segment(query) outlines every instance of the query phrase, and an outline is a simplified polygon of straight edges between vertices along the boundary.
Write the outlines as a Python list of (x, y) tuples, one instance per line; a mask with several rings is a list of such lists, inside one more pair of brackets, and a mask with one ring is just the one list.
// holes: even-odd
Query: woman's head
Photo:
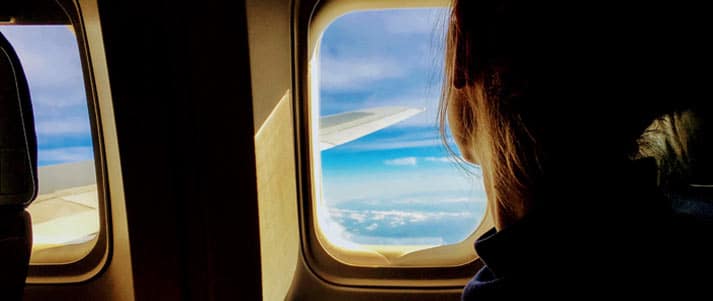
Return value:
[(667, 93), (657, 93), (657, 85), (663, 85), (663, 76), (653, 76), (660, 66), (649, 47), (656, 44), (644, 31), (626, 24), (625, 8), (620, 7), (615, 14), (603, 6), (571, 5), (566, 8), (537, 1), (513, 0), (454, 0), (447, 33), (445, 78), (441, 104), (441, 126), (448, 122), (457, 145), (466, 160), (481, 165), (487, 193), (498, 227), (510, 224), (541, 205), (538, 201), (552, 183), (573, 178), (594, 178), (611, 171), (599, 170), (591, 166), (606, 166), (624, 161), (637, 151), (636, 139), (656, 117), (673, 108), (660, 98)]
[(481, 165), (489, 201), (496, 203), (496, 215), (503, 219), (516, 219), (522, 217), (529, 207), (528, 201), (532, 198), (528, 188), (534, 185), (532, 174), (539, 171), (536, 154), (536, 142), (523, 122), (520, 110), (512, 108), (520, 102), (519, 97), (527, 97), (528, 89), (526, 62), (522, 62), (526, 53), (514, 53), (525, 49), (517, 45), (526, 41), (515, 29), (521, 24), (515, 19), (522, 12), (520, 7), (506, 13), (503, 3), (496, 1), (454, 1), (446, 42), (446, 67), (443, 96), (441, 107), (441, 125), (443, 129), (447, 119), (457, 145), (466, 160)]

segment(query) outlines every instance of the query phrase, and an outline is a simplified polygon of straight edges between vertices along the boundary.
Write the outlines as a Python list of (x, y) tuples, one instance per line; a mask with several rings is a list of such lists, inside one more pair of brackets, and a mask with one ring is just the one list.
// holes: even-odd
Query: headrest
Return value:
[(6, 38), (0, 32), (0, 209), (11, 207), (25, 207), (30, 204), (36, 195), (38, 186), (37, 175), (37, 145), (33, 114), (28, 84), (18, 57), (16, 53)]
[(713, 128), (710, 119), (713, 113), (707, 106), (698, 106), (685, 111), (673, 113), (656, 120), (643, 136), (642, 154), (657, 159), (659, 171), (658, 180), (661, 190), (671, 198), (674, 211), (713, 221)]

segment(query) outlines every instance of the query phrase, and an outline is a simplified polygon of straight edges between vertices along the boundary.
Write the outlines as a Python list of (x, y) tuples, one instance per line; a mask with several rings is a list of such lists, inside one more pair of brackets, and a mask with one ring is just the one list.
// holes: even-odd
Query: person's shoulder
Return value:
[(507, 295), (510, 291), (507, 284), (507, 279), (500, 277), (496, 277), (494, 273), (486, 266), (483, 266), (468, 283), (463, 290), (462, 301), (479, 301), (498, 300), (502, 300), (503, 296)]

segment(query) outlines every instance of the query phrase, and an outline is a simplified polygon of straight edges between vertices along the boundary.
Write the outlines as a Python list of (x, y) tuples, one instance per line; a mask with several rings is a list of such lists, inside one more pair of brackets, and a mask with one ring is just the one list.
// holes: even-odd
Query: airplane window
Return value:
[[(349, 248), (353, 246), (410, 246), (416, 249), (459, 243), (472, 234), (484, 216), (486, 202), (479, 168), (455, 160), (440, 139), (437, 116), (442, 74), (443, 52), (442, 38), (446, 10), (442, 8), (426, 9), (398, 9), (352, 12), (335, 20), (323, 33), (318, 56), (312, 62), (312, 87), (319, 87), (312, 92), (314, 114), (319, 114), (318, 137), (317, 172), (322, 172), (316, 211), (319, 228), (330, 243)], [(447, 137), (450, 148), (458, 152), (452, 139)]]
[(53, 25), (11, 26), (0, 26), (1, 31), (14, 47), (19, 56), (28, 80), (33, 105), (38, 142), (39, 194), (28, 210), (31, 214), (33, 230), (33, 246), (30, 264), (58, 264), (75, 262), (88, 254), (93, 248), (100, 229), (97, 186), (95, 177), (94, 152), (87, 100), (77, 40), (70, 26)]

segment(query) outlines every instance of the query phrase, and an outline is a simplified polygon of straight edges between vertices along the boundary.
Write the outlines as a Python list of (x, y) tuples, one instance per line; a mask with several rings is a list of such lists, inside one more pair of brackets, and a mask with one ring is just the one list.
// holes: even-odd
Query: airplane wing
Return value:
[(40, 192), (36, 199), (27, 209), (31, 216), (33, 231), (33, 248), (31, 258), (32, 263), (47, 263), (70, 262), (86, 254), (93, 248), (95, 239), (99, 233), (100, 229), (98, 196), (93, 160), (39, 167)]
[(42, 195), (36, 200), (37, 204), (29, 208), (33, 223), (33, 249), (37, 251), (61, 246), (82, 244), (92, 240), (98, 233), (100, 228), (98, 214), (98, 198), (96, 185), (88, 185), (88, 186), (65, 189), (50, 194)]
[(404, 120), (424, 111), (424, 109), (392, 106), (394, 107), (379, 107), (325, 116), (320, 118), (320, 130), (319, 134), (320, 150), (323, 151), (331, 148), (354, 140)]
[[(94, 160), (39, 167), (39, 176), (41, 190), (37, 198), (28, 209), (32, 217), (33, 229), (33, 246), (32, 261), (36, 263), (55, 263), (74, 259), (75, 254), (88, 252), (94, 245), (94, 241), (100, 230), (97, 188), (95, 181)], [(321, 150), (325, 150), (354, 140), (404, 120), (424, 111), (424, 109), (401, 107), (379, 107), (331, 115), (320, 118), (320, 133), (319, 138)]]

